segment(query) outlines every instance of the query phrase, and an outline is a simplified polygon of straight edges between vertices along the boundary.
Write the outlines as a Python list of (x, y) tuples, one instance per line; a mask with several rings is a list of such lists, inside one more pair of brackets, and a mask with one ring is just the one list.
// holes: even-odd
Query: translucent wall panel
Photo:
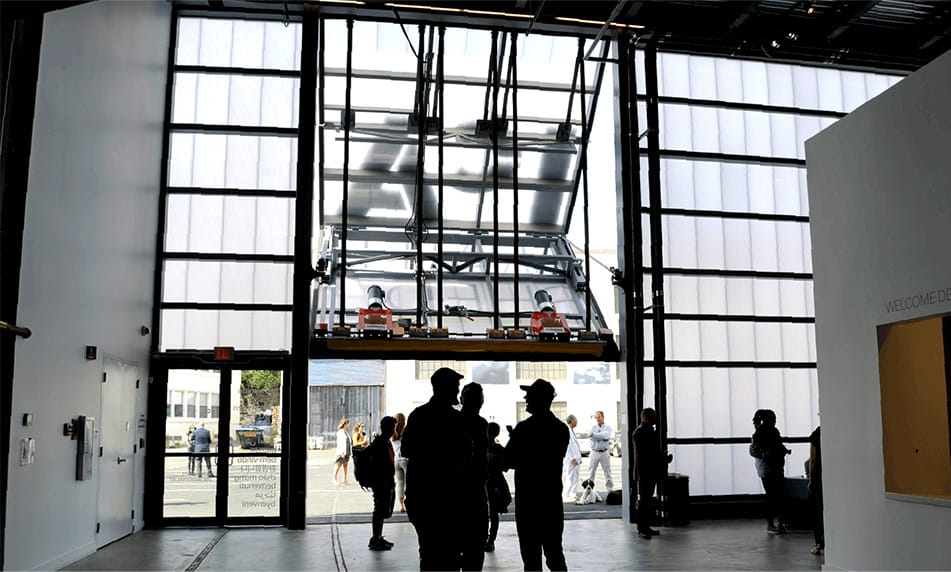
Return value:
[(806, 369), (692, 368), (667, 368), (668, 433), (670, 437), (688, 438), (741, 437), (752, 434), (752, 416), (757, 409), (771, 408), (777, 415), (777, 427), (784, 436), (806, 437), (818, 423), (818, 393), (816, 371)]
[[(764, 494), (764, 490), (755, 468), (755, 459), (749, 455), (747, 444), (724, 445), (683, 445), (673, 444), (668, 448), (674, 457), (669, 467), (670, 471), (690, 476), (689, 487), (692, 495)], [(787, 448), (793, 450), (793, 454), (786, 456), (785, 475), (803, 477), (803, 463), (808, 457), (808, 444), (787, 444)]]
[(847, 112), (877, 95), (901, 79), (901, 76), (855, 72), (795, 65), (669, 53), (658, 53), (659, 91), (661, 95), (766, 105), (786, 106), (817, 110)]
[(170, 195), (167, 202), (166, 251), (181, 252), (258, 254), (284, 255), (293, 253), (294, 199), (270, 197), (246, 197), (191, 195)]
[(176, 123), (224, 124), (231, 125), (282, 127), (297, 127), (299, 80), (294, 78), (271, 77), (239, 75), (176, 73), (174, 87), (172, 121)]
[(299, 58), (301, 43), (301, 24), (293, 23), (286, 27), (279, 21), (232, 20), (208, 18), (179, 18), (176, 56), (176, 65), (227, 66), (231, 67), (280, 69), (293, 70), (299, 69)]
[(814, 338), (814, 324), (770, 323), (669, 320), (665, 322), (667, 337), (667, 357), (672, 360), (687, 361), (705, 360), (728, 361), (776, 361), (809, 362), (815, 361)]
[[(666, 310), (671, 313), (692, 314), (699, 313), (729, 315), (747, 315), (808, 317), (814, 314), (812, 282), (807, 280), (720, 277), (716, 276), (692, 276), (666, 275), (665, 280)], [(649, 292), (650, 278), (645, 277), (645, 292)]]
[(808, 227), (805, 223), (687, 217), (679, 216), (662, 216), (665, 265), (672, 267), (794, 272), (806, 273), (811, 272), (811, 245)]
[(291, 312), (194, 310), (162, 310), (162, 323), (161, 349), (209, 349), (216, 346), (232, 346), (239, 350), (291, 350)]
[(163, 302), (236, 303), (287, 304), (292, 303), (292, 265), (284, 263), (259, 263), (169, 260), (165, 262)]
[(168, 184), (174, 187), (193, 187), (292, 190), (296, 188), (297, 143), (294, 137), (261, 137), (245, 135), (230, 135), (179, 133), (172, 132), (170, 136), (170, 150)]
[(804, 141), (835, 122), (833, 118), (730, 109), (719, 109), (708, 107), (692, 107), (684, 105), (660, 105), (660, 144), (662, 149), (681, 150), (772, 157), (805, 159)]

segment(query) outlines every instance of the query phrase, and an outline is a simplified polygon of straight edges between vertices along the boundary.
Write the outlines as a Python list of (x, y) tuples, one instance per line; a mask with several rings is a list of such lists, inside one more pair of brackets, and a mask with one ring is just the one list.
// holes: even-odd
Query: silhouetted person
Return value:
[(520, 386), (526, 393), (527, 412), (532, 415), (510, 430), (510, 438), (506, 448), (507, 463), (515, 469), (516, 524), (524, 569), (529, 571), (542, 570), (542, 553), (544, 553), (549, 570), (567, 570), (562, 544), (564, 517), (561, 493), (562, 466), (569, 440), (568, 427), (549, 410), (556, 393), (553, 386), (543, 379), (537, 379), (531, 386)]
[(654, 428), (657, 418), (655, 409), (645, 407), (640, 416), (640, 423), (633, 433), (632, 440), (634, 447), (634, 470), (637, 481), (638, 500), (637, 509), (637, 523), (638, 535), (642, 538), (649, 539), (653, 536), (660, 535), (659, 531), (649, 528), (655, 516), (655, 509), (653, 499), (654, 491), (658, 481), (666, 472), (666, 465), (672, 460), (672, 456), (661, 451), (658, 433)]
[(431, 377), (433, 396), (430, 401), (416, 408), (409, 416), (402, 440), (401, 454), (408, 460), (405, 499), (407, 513), (416, 530), (418, 538), (421, 570), (460, 570), (461, 530), (458, 511), (459, 492), (462, 488), (464, 464), (471, 456), (471, 444), (467, 436), (462, 414), (452, 407), (458, 403), (459, 380), (464, 376), (449, 368), (439, 368)]
[(194, 452), (198, 454), (197, 469), (199, 479), (202, 475), (202, 458), (208, 470), (208, 477), (212, 478), (215, 476), (212, 471), (211, 463), (210, 448), (212, 441), (212, 437), (210, 431), (206, 428), (204, 423), (201, 423), (200, 427), (192, 433), (192, 438), (194, 442)]
[(784, 446), (779, 432), (776, 426), (776, 414), (770, 409), (760, 409), (755, 412), (753, 422), (755, 429), (750, 447), (750, 453), (756, 460), (756, 468), (767, 496), (767, 532), (771, 534), (782, 534), (786, 533), (784, 504), (785, 488), (785, 478), (784, 474), (785, 456), (792, 452)]
[(373, 496), (372, 533), (368, 546), (371, 550), (389, 550), (393, 547), (393, 543), (385, 539), (382, 534), (384, 520), (392, 516), (395, 497), (395, 459), (391, 440), (398, 422), (394, 417), (384, 416), (380, 423), (380, 433), (373, 440), (369, 447), (370, 462), (372, 474), (371, 487)]
[(482, 387), (477, 382), (464, 385), (461, 392), (462, 414), (468, 439), (471, 443), (472, 451), (471, 456), (464, 468), (463, 486), (460, 491), (462, 530), (461, 570), (482, 570), (484, 562), (484, 549), (488, 532), (488, 504), (486, 488), (487, 470), (487, 450), (488, 446), (487, 421), (478, 414), (485, 400)]
[(487, 425), (488, 448), (487, 457), (488, 474), (487, 479), (487, 490), (489, 505), (489, 519), (490, 523), (488, 539), (485, 544), (484, 551), (489, 552), (495, 551), (495, 541), (497, 537), (499, 526), (499, 515), (508, 512), (508, 507), (512, 499), (509, 487), (503, 473), (507, 470), (505, 458), (505, 449), (497, 441), (500, 431), (500, 426), (496, 423), (492, 422)]
[(815, 544), (811, 551), (815, 556), (823, 553), (824, 549), (823, 493), (822, 478), (821, 445), (820, 427), (817, 427), (812, 433), (809, 438), (810, 445), (808, 495), (813, 514), (813, 525)]

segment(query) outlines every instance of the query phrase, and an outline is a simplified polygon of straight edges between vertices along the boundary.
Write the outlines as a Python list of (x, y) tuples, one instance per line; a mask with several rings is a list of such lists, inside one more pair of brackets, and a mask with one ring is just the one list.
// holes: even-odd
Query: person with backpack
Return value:
[(371, 490), (373, 496), (372, 535), (368, 544), (368, 549), (380, 551), (392, 549), (394, 544), (384, 538), (382, 532), (384, 520), (392, 516), (395, 499), (395, 458), (391, 440), (398, 421), (392, 416), (385, 416), (380, 423), (380, 432), (365, 451), (361, 451), (355, 459), (355, 475), (360, 485)]
[(785, 495), (785, 477), (784, 472), (785, 456), (792, 452), (784, 446), (780, 433), (776, 427), (776, 413), (769, 409), (760, 409), (755, 412), (753, 422), (755, 429), (749, 451), (756, 460), (756, 468), (767, 496), (767, 533), (772, 534), (786, 534), (784, 499)]

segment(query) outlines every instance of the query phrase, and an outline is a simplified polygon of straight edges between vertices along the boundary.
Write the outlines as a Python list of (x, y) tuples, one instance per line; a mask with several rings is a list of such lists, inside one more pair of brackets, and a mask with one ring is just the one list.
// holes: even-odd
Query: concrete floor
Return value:
[[(149, 530), (120, 540), (63, 570), (174, 570), (178, 571), (335, 570), (417, 570), (418, 566), (415, 530), (406, 522), (385, 524), (384, 535), (396, 545), (391, 552), (368, 551), (369, 523), (310, 525), (304, 532), (277, 528), (175, 529)], [(822, 558), (811, 555), (812, 535), (805, 531), (779, 536), (766, 535), (763, 521), (739, 520), (698, 521), (681, 528), (661, 528), (662, 535), (650, 540), (638, 539), (632, 526), (619, 519), (586, 519), (566, 521), (564, 541), (569, 568), (580, 570), (821, 570)], [(485, 570), (522, 570), (514, 522), (502, 522), (496, 551), (486, 555)]]

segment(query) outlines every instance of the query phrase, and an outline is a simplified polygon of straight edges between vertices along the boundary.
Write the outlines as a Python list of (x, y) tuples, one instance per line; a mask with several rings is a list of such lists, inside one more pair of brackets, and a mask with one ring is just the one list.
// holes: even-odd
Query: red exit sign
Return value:
[(215, 361), (232, 361), (234, 358), (234, 347), (214, 347), (215, 355)]

